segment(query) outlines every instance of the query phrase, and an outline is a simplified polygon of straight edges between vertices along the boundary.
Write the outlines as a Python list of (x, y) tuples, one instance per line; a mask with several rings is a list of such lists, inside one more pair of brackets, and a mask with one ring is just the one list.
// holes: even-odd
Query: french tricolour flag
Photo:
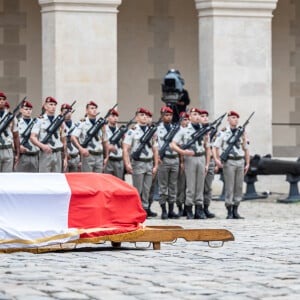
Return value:
[(137, 191), (134, 187), (111, 175), (91, 173), (68, 173), (64, 174), (52, 173), (0, 173), (0, 249), (13, 248), (29, 248), (76, 241), (98, 241), (104, 236), (131, 232), (141, 229), (146, 217)]

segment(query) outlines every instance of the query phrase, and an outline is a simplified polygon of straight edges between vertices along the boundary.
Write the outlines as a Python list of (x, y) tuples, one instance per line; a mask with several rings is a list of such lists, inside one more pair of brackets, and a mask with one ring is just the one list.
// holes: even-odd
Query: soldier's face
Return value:
[(188, 125), (189, 121), (189, 119), (188, 118), (184, 118), (181, 123), (182, 128), (183, 127), (186, 127)]
[(0, 97), (0, 108), (2, 111), (5, 107), (5, 99), (2, 97)]
[(201, 119), (200, 118), (200, 114), (197, 112), (191, 112), (190, 115), (190, 121), (195, 124), (199, 124)]
[(32, 108), (28, 107), (24, 107), (21, 109), (21, 113), (24, 118), (30, 118), (32, 112)]
[(86, 110), (86, 113), (89, 118), (95, 118), (97, 114), (97, 107), (93, 105), (89, 105)]
[(45, 103), (44, 106), (45, 110), (48, 115), (54, 115), (55, 113), (57, 104), (52, 102), (47, 102), (49, 103)]
[(114, 125), (118, 122), (118, 116), (114, 114), (112, 114), (108, 116), (108, 123)]
[(166, 123), (170, 123), (172, 120), (173, 114), (171, 113), (165, 113), (163, 117), (163, 122)]
[(228, 122), (230, 126), (235, 127), (238, 125), (239, 118), (236, 116), (229, 116), (228, 118)]
[(207, 124), (209, 121), (208, 115), (206, 114), (201, 114), (200, 117), (200, 123), (203, 124)]
[[(70, 110), (65, 116), (65, 120), (71, 120), (72, 114), (72, 113)], [(64, 109), (60, 112), (63, 114), (68, 110), (66, 109)]]
[(136, 121), (140, 124), (142, 125), (146, 125), (148, 122), (148, 116), (144, 113), (137, 113), (136, 117)]

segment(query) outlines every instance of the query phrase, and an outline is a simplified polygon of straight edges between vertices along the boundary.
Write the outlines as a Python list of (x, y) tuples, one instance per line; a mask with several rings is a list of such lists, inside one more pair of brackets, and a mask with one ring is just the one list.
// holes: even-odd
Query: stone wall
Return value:
[(179, 69), (186, 82), (185, 88), (189, 91), (192, 100), (192, 104), (199, 106), (198, 75), (198, 23), (194, 0), (149, 0), (145, 1), (137, 0), (123, 0), (119, 8), (118, 23), (118, 92), (119, 110), (125, 114), (120, 118), (123, 120), (129, 119), (137, 106), (144, 106), (155, 112), (155, 118), (158, 118), (159, 110), (163, 103), (161, 100), (161, 84), (164, 76), (169, 68), (174, 68)]

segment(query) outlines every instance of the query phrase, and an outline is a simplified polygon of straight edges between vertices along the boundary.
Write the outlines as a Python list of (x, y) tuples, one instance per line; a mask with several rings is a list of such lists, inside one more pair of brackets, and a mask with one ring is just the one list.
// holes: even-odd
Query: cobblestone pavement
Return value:
[[(188, 220), (184, 219), (163, 221), (159, 218), (147, 220), (146, 225), (181, 225), (187, 228), (226, 228), (234, 234), (235, 242), (226, 242), (222, 248), (211, 248), (202, 242), (187, 242), (180, 240), (173, 244), (162, 244), (161, 250), (156, 251), (149, 249), (145, 250), (135, 249), (133, 244), (124, 244), (127, 249), (121, 250), (111, 249), (109, 244), (100, 245), (87, 251), (77, 251), (60, 253), (34, 254), (26, 253), (0, 254), (0, 299), (20, 299), (24, 300), (49, 299), (212, 299), (300, 299), (300, 248), (299, 229), (300, 203), (288, 204), (278, 204), (273, 197), (267, 199), (243, 201), (240, 208), (241, 215), (245, 216), (246, 220), (227, 220), (223, 201), (212, 201), (211, 210), (217, 214), (217, 218), (212, 220)], [(154, 210), (159, 211), (158, 203), (154, 203)]]

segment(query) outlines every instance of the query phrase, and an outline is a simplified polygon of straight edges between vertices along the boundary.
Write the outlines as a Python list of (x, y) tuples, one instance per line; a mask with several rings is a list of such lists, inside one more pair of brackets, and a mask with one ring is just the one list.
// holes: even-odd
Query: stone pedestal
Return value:
[(254, 110), (255, 114), (247, 129), (250, 137), (251, 145), (250, 151), (261, 154), (272, 153), (272, 83), (271, 26), (272, 12), (276, 6), (278, 0), (195, 0), (199, 16), (199, 38), (200, 102), (202, 107), (209, 110), (213, 119), (229, 110), (236, 110), (241, 114), (240, 124), (244, 122)]
[(77, 100), (75, 118), (82, 117), (85, 110), (85, 105), (88, 100), (95, 100), (99, 105), (99, 110), (102, 116), (117, 101), (117, 7), (121, 4), (121, 0), (39, 0), (42, 14), (42, 92), (43, 98), (49, 95), (56, 97), (60, 102), (72, 102), (72, 100)]

